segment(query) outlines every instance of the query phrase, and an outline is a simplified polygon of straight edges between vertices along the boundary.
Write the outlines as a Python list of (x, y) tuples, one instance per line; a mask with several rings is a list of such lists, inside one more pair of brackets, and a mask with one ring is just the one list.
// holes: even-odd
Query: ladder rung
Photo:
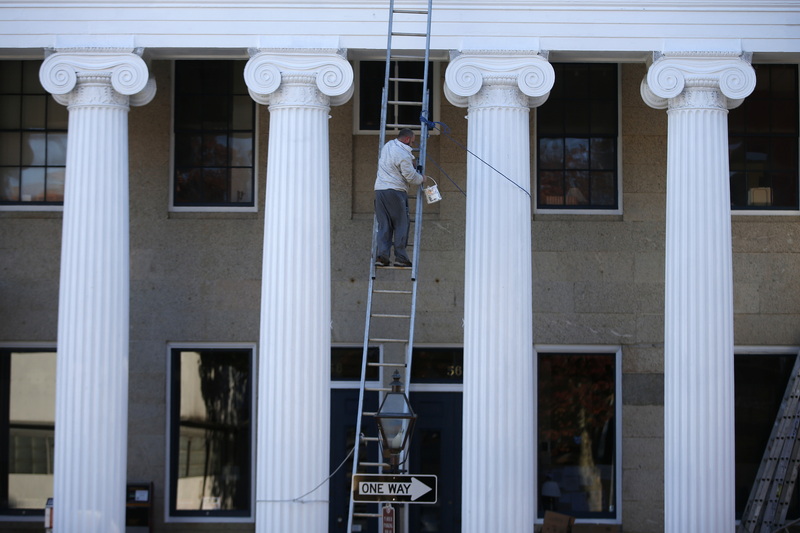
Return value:
[(367, 417), (373, 417), (378, 413), (376, 412), (370, 412), (364, 411), (363, 413), (362, 411), (362, 416)]
[(410, 315), (402, 314), (372, 314), (371, 316), (374, 318), (394, 318), (407, 319), (412, 317)]
[(361, 440), (367, 442), (379, 442), (381, 438), (377, 437), (364, 437), (362, 436)]
[(390, 80), (388, 81), (410, 82), (409, 83), (415, 82), (413, 83), (423, 83), (425, 79), (415, 78), (395, 78), (393, 77), (388, 79)]
[(402, 343), (407, 342), (408, 339), (398, 338), (370, 338), (369, 341), (378, 343), (382, 342), (391, 343)]
[(413, 106), (417, 106), (421, 107), (423, 104), (422, 102), (410, 101), (404, 101), (395, 100), (391, 101), (386, 102), (391, 105), (398, 105)]
[(416, 126), (416, 128), (420, 128), (420, 126), (419, 125), (409, 124), (395, 123), (391, 123), (393, 124), (387, 124), (387, 128), (391, 128), (398, 129), (408, 128), (413, 130)]
[(373, 291), (374, 293), (389, 294), (412, 294), (412, 291), (406, 290), (397, 290), (381, 289), (377, 289)]
[(393, 54), (390, 56), (390, 60), (394, 60), (409, 59), (415, 60), (424, 61), (424, 57), (422, 56), (417, 55), (397, 54)]
[(368, 362), (367, 364), (368, 366), (379, 367), (389, 367), (404, 368), (407, 366), (406, 363), (392, 363), (380, 362), (382, 363), (374, 362)]
[(396, 36), (415, 37), (427, 37), (427, 33), (409, 32), (392, 32), (392, 36)]
[(362, 513), (354, 512), (352, 517), (369, 518), (382, 518), (382, 513)]
[(374, 467), (388, 467), (392, 466), (387, 463), (381, 462), (361, 462), (360, 461), (359, 466)]
[(428, 11), (426, 10), (408, 9), (399, 8), (395, 8), (394, 10), (393, 8), (393, 13), (408, 14), (420, 14), (427, 15)]
[(365, 387), (364, 391), (373, 392), (391, 392), (392, 389), (389, 387)]

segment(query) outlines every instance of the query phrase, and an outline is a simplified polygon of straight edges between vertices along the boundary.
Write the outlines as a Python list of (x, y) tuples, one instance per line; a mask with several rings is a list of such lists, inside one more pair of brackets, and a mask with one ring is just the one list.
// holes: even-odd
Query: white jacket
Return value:
[(425, 178), (416, 171), (411, 147), (401, 142), (397, 138), (387, 142), (382, 149), (378, 165), (377, 177), (375, 182), (374, 189), (379, 190), (391, 189), (409, 192), (409, 185), (421, 185)]

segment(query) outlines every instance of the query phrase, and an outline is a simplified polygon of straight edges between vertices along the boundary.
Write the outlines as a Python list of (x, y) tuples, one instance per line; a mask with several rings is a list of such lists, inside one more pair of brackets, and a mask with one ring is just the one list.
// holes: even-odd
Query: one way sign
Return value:
[(396, 475), (360, 474), (353, 477), (353, 500), (357, 502), (391, 502), (429, 504), (437, 503), (437, 475)]

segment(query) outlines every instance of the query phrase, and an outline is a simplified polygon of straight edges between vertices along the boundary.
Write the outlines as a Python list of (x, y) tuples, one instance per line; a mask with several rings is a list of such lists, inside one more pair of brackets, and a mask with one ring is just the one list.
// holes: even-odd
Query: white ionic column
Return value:
[(734, 486), (733, 297), (727, 117), (728, 109), (737, 106), (755, 87), (755, 74), (751, 66), (737, 55), (671, 53), (657, 58), (642, 83), (642, 96), (651, 107), (668, 109), (668, 138), (665, 283), (665, 466), (665, 532), (670, 533), (734, 532)]
[(452, 104), (468, 108), (468, 142), (467, 169), (468, 189), (466, 214), (462, 502), (462, 533), (484, 533), (488, 532), (527, 533), (533, 531), (536, 510), (535, 441), (536, 429), (536, 391), (532, 334), (532, 274), (529, 110), (545, 101), (554, 82), (554, 71), (544, 57), (528, 53), (490, 52), (466, 52), (454, 58), (447, 68), (445, 94)]
[(155, 82), (148, 79), (148, 70), (143, 60), (130, 50), (62, 51), (47, 57), (40, 68), (40, 83), (69, 111), (58, 318), (54, 477), (54, 528), (55, 532), (112, 533), (125, 532), (128, 382), (129, 296), (128, 105), (146, 105), (155, 94)]
[(336, 50), (255, 52), (245, 68), (245, 80), (255, 101), (269, 105), (270, 117), (265, 214), (258, 395), (256, 510), (256, 532), (323, 533), (328, 529), (328, 483), (322, 483), (329, 476), (330, 406), (330, 329), (331, 325), (330, 260), (329, 153), (328, 123), (330, 106), (344, 103), (352, 93), (352, 68)]

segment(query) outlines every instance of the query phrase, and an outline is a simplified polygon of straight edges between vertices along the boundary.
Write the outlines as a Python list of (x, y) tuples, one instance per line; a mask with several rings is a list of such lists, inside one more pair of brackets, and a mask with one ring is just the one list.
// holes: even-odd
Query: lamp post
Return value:
[(380, 407), (375, 417), (378, 428), (383, 455), (388, 458), (393, 472), (398, 471), (400, 453), (404, 451), (412, 433), (416, 419), (416, 415), (411, 408), (408, 398), (403, 391), (399, 372), (395, 370), (391, 387), (391, 391), (386, 394)]

